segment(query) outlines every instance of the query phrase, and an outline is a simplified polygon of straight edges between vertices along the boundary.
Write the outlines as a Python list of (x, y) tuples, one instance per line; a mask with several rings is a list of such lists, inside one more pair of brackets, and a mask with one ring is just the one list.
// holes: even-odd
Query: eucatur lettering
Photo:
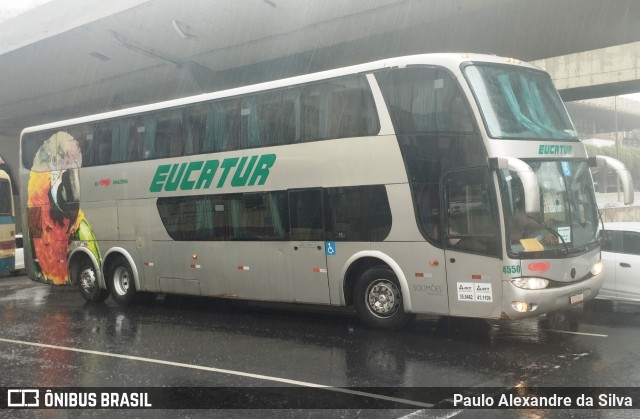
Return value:
[(150, 192), (173, 191), (187, 191), (197, 189), (222, 188), (229, 185), (236, 187), (264, 185), (276, 160), (275, 154), (226, 158), (221, 161), (216, 159), (201, 161), (196, 161), (159, 165), (154, 175), (149, 188)]

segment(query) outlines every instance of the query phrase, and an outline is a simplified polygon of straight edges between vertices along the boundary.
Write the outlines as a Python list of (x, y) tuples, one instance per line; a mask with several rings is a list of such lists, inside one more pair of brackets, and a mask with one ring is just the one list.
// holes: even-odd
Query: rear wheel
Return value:
[(120, 305), (129, 305), (133, 302), (136, 295), (133, 273), (129, 263), (123, 256), (117, 256), (110, 265), (109, 274), (108, 273), (109, 286), (113, 300)]
[(90, 302), (103, 302), (109, 295), (109, 291), (100, 287), (97, 280), (97, 274), (93, 264), (88, 258), (83, 256), (79, 262), (75, 267), (74, 283), (79, 286), (80, 292), (84, 299)]
[(395, 275), (392, 270), (386, 267), (374, 267), (364, 272), (358, 281), (355, 287), (354, 302), (354, 306), (362, 321), (369, 326), (377, 328), (390, 329), (399, 329), (411, 319), (413, 315), (404, 311), (403, 298), (399, 283)]

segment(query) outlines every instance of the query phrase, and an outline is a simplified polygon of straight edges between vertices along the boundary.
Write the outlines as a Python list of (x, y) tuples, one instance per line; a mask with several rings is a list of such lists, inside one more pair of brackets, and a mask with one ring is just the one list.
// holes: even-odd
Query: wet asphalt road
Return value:
[[(192, 398), (225, 394), (226, 389), (241, 389), (228, 396), (245, 407), (266, 407), (270, 409), (192, 410), (61, 410), (12, 409), (0, 411), (0, 417), (155, 417), (413, 417), (636, 417), (640, 410), (482, 410), (451, 407), (437, 391), (418, 399), (436, 408), (391, 403), (376, 397), (375, 387), (382, 387), (381, 393), (394, 395), (404, 400), (412, 400), (410, 389), (461, 387), (475, 395), (490, 391), (509, 391), (519, 387), (640, 387), (639, 344), (640, 306), (622, 304), (584, 312), (581, 307), (560, 315), (508, 323), (420, 316), (400, 332), (369, 331), (349, 310), (306, 307), (301, 311), (290, 306), (243, 304), (203, 298), (152, 296), (134, 307), (120, 308), (109, 299), (103, 304), (86, 304), (76, 289), (38, 284), (22, 276), (0, 278), (0, 387), (79, 387), (92, 389), (105, 387), (170, 388), (200, 389)], [(372, 402), (340, 402), (341, 398), (354, 396), (316, 387), (328, 386), (366, 393), (364, 399)], [(256, 388), (277, 389), (265, 398)], [(335, 409), (317, 409), (318, 405)]]

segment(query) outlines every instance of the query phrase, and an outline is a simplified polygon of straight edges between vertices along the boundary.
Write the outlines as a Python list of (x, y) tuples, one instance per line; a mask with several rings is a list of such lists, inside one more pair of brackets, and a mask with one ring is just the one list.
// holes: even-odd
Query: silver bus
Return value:
[(634, 197), (629, 173), (621, 163), (606, 157), (589, 158), (547, 73), (538, 68), (512, 59), (470, 54), (427, 54), (390, 59), (27, 128), (21, 134), (21, 188), (27, 273), (35, 281), (78, 286), (85, 300), (102, 301), (110, 295), (117, 304), (131, 304), (141, 292), (195, 295), (254, 300), (353, 306), (366, 325), (398, 329), (415, 313), (488, 318), (517, 319), (562, 309), (595, 297), (602, 283), (598, 215), (589, 163), (618, 170), (629, 202)]

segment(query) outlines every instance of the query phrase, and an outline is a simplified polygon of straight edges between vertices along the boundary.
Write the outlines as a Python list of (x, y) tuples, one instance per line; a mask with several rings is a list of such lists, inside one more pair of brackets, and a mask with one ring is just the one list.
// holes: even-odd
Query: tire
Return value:
[(111, 264), (110, 264), (108, 276), (108, 281), (112, 299), (119, 305), (124, 306), (133, 304), (137, 292), (135, 286), (133, 273), (129, 262), (122, 256), (117, 256)]
[(384, 267), (373, 267), (364, 272), (357, 282), (355, 288), (354, 301), (354, 305), (357, 312), (362, 321), (368, 326), (376, 328), (392, 330), (398, 329), (405, 325), (414, 315), (404, 312), (403, 298), (400, 286), (396, 276), (391, 269)]
[(81, 294), (84, 299), (89, 302), (102, 302), (108, 298), (109, 294), (109, 290), (100, 288), (97, 279), (97, 274), (93, 263), (86, 257), (82, 257), (78, 264), (75, 267), (74, 283), (78, 285)]

